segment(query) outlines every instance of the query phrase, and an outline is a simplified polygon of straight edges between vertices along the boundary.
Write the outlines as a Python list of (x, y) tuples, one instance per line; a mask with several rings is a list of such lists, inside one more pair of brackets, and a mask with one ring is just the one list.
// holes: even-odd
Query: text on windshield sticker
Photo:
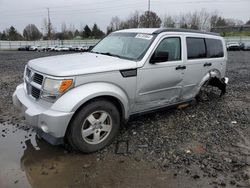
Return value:
[(148, 34), (138, 34), (134, 37), (136, 38), (148, 40), (151, 40), (153, 36)]

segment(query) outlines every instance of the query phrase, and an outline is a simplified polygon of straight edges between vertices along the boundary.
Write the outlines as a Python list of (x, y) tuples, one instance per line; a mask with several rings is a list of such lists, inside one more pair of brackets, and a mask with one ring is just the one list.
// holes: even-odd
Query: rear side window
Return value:
[(222, 42), (221, 40), (215, 39), (205, 39), (207, 48), (207, 57), (210, 58), (214, 58), (223, 57), (224, 55), (223, 47)]
[(206, 49), (205, 40), (202, 38), (194, 38), (188, 37), (187, 40), (187, 47), (188, 59), (195, 59), (206, 58)]

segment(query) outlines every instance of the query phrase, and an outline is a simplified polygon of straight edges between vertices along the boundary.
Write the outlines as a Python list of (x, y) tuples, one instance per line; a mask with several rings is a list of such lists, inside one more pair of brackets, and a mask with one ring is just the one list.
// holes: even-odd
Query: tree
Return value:
[(4, 32), (1, 34), (0, 40), (7, 40), (8, 39), (7, 36), (6, 31), (2, 31)]
[(250, 25), (250, 20), (248, 20), (245, 25)]
[(88, 25), (85, 25), (83, 33), (83, 38), (90, 38), (91, 36), (92, 31), (91, 30)]
[(135, 12), (131, 14), (127, 22), (128, 22), (129, 28), (138, 28), (140, 23), (140, 15), (138, 11), (135, 11)]
[(103, 31), (100, 30), (96, 23), (93, 25), (92, 32), (92, 36), (95, 38), (100, 38), (104, 36), (104, 35)]
[(227, 23), (225, 19), (221, 17), (219, 17), (215, 25), (216, 27), (227, 26)]
[(74, 33), (74, 37), (76, 37), (80, 36), (80, 33), (78, 29), (76, 29)]
[(41, 39), (42, 35), (42, 34), (37, 27), (33, 24), (28, 24), (30, 25), (27, 25), (23, 31), (23, 37), (27, 40), (37, 40)]
[(49, 40), (53, 38), (53, 33), (55, 33), (55, 29), (53, 27), (52, 22), (51, 24), (50, 19), (48, 22), (46, 18), (44, 18), (43, 23), (43, 27), (45, 35), (44, 36), (45, 39), (49, 39)]
[(210, 23), (210, 28), (213, 28), (217, 26), (217, 24), (219, 17), (217, 13), (216, 13), (212, 15), (211, 14)]
[(230, 19), (226, 19), (226, 24), (229, 26), (233, 26), (244, 25), (244, 22), (242, 20), (229, 18)]
[(21, 34), (19, 33), (18, 32), (12, 25), (8, 30), (7, 28), (7, 36), (8, 40), (13, 41), (19, 40), (23, 40), (23, 38)]
[(171, 16), (165, 16), (163, 22), (163, 26), (169, 28), (174, 28), (175, 26), (175, 22), (173, 17)]
[(152, 28), (156, 27), (156, 28), (160, 27), (162, 22), (158, 15), (154, 12), (150, 11), (146, 11), (143, 15), (140, 16), (140, 27)]

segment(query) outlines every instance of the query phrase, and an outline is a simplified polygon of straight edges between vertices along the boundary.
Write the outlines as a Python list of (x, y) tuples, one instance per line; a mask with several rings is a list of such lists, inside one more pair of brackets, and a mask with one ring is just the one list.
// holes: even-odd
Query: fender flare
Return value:
[(107, 96), (113, 97), (119, 100), (123, 108), (124, 116), (127, 119), (129, 116), (129, 99), (126, 93), (119, 87), (110, 83), (99, 82), (95, 83), (90, 83), (79, 86), (72, 89), (67, 92), (63, 95), (52, 105), (51, 109), (54, 110), (65, 112), (74, 112), (81, 106), (90, 100), (96, 98), (96, 97)]

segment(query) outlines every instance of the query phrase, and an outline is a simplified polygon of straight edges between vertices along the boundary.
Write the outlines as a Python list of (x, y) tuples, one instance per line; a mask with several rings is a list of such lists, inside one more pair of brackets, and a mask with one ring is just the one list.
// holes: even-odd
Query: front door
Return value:
[(151, 58), (158, 52), (168, 54), (168, 57), (166, 61), (154, 63), (147, 62), (142, 68), (138, 69), (137, 82), (137, 89), (135, 105), (135, 112), (139, 112), (157, 108), (165, 106), (179, 101), (180, 96), (182, 88), (183, 75), (186, 68), (183, 63), (182, 56), (182, 41), (180, 37), (173, 36), (169, 37), (169, 36), (162, 39), (156, 48)]

